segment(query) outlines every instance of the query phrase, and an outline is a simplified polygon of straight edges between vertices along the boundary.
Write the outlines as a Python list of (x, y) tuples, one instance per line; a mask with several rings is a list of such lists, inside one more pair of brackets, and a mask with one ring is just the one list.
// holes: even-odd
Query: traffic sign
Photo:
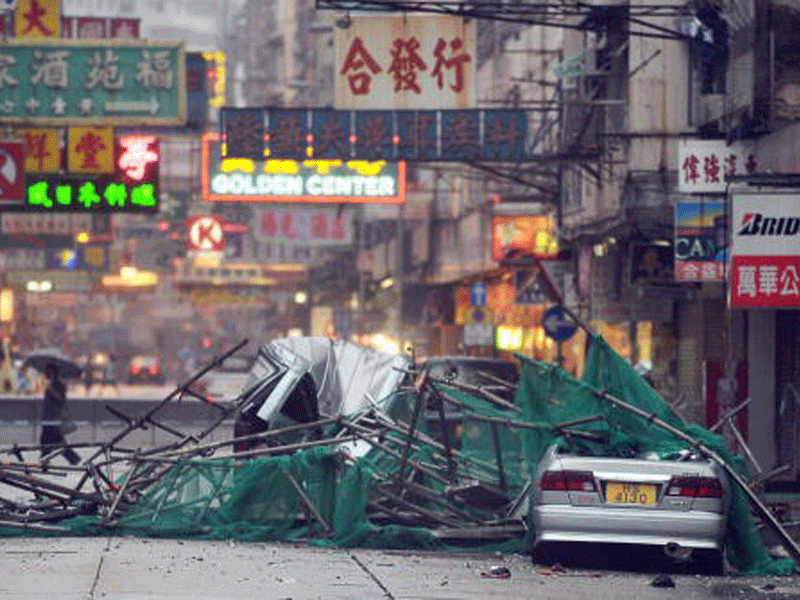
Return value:
[(187, 225), (189, 233), (189, 250), (214, 251), (222, 251), (224, 246), (223, 222), (221, 218), (216, 216), (195, 216), (189, 218)]
[(25, 191), (25, 144), (21, 141), (0, 141), (0, 205), (19, 204), (24, 201)]
[(0, 101), (4, 122), (34, 125), (180, 125), (186, 122), (185, 55), (183, 44), (177, 42), (161, 42), (138, 40), (13, 40), (3, 42), (3, 68), (0, 74)]
[(518, 304), (539, 304), (559, 301), (556, 293), (553, 289), (544, 271), (537, 266), (531, 269), (525, 269), (517, 271), (515, 275), (515, 302)]
[(470, 302), (472, 306), (479, 307), (485, 306), (487, 301), (487, 289), (485, 284), (481, 282), (476, 282), (471, 285), (470, 292)]
[(568, 340), (576, 331), (578, 326), (569, 317), (563, 307), (557, 305), (552, 307), (545, 312), (543, 316), (543, 326), (546, 334), (552, 339), (557, 342), (562, 342)]

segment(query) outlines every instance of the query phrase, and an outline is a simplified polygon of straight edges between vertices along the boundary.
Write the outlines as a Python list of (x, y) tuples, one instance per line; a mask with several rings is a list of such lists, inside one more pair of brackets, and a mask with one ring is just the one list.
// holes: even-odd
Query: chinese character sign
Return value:
[(61, 0), (19, 0), (15, 10), (14, 30), (17, 38), (36, 39), (58, 38), (61, 34), (60, 30), (61, 20)]
[(185, 56), (181, 43), (131, 42), (121, 45), (105, 40), (60, 41), (33, 44), (8, 42), (0, 48), (0, 120), (7, 122), (20, 122), (57, 125), (182, 125), (186, 119)]
[(114, 132), (112, 127), (69, 127), (68, 132), (68, 146), (67, 156), (68, 170), (72, 173), (84, 173), (95, 174), (110, 173), (114, 171)]
[(260, 212), (260, 239), (271, 242), (288, 243), (295, 245), (310, 246), (351, 245), (354, 239), (353, 228), (353, 213), (348, 210), (342, 210), (321, 208), (311, 209), (276, 209), (266, 208)]
[(739, 192), (732, 196), (731, 225), (731, 278), (730, 301), (732, 307), (800, 307), (800, 213), (796, 194)]
[(265, 157), (277, 159), (389, 160), (452, 161), (472, 160), (503, 161), (539, 160), (542, 155), (531, 147), (535, 144), (528, 134), (528, 115), (524, 110), (512, 109), (382, 110), (290, 109), (277, 108), (261, 109), (224, 107), (221, 112), (222, 131), (225, 142), (222, 153), (224, 158), (245, 158), (255, 160)]
[(145, 182), (138, 184), (131, 184), (118, 181), (111, 177), (102, 177), (93, 179), (88, 177), (46, 177), (42, 178), (28, 177), (24, 209), (28, 210), (48, 212), (157, 212), (159, 207), (157, 183)]
[(476, 102), (476, 80), (475, 21), (447, 16), (383, 16), (353, 16), (349, 28), (335, 28), (335, 106), (341, 109), (381, 109), (472, 108)]
[(16, 134), (26, 142), (26, 173), (58, 173), (61, 169), (61, 130), (54, 128), (26, 128), (17, 130)]
[(674, 269), (676, 281), (723, 281), (724, 277), (728, 246), (727, 239), (728, 235), (726, 207), (724, 202), (680, 202), (675, 207)]
[(160, 147), (159, 140), (156, 136), (146, 135), (125, 135), (119, 137), (118, 144), (117, 169), (119, 175), (118, 180), (133, 184), (139, 184), (143, 182), (158, 182), (158, 169), (160, 157)]
[(749, 174), (758, 169), (752, 146), (745, 143), (728, 144), (725, 140), (691, 140), (680, 140), (678, 159), (679, 191), (686, 193), (726, 193), (726, 176)]

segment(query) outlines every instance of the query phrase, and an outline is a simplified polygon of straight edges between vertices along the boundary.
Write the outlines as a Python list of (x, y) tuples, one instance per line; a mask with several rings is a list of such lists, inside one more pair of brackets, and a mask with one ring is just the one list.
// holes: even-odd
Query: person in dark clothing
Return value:
[(65, 446), (66, 442), (62, 426), (66, 401), (66, 384), (61, 380), (57, 367), (49, 365), (43, 370), (48, 382), (44, 392), (44, 398), (42, 414), (42, 428), (40, 440), (40, 450), (42, 458), (59, 448), (63, 448), (62, 454), (70, 464), (74, 465), (80, 462), (80, 457), (74, 449)]

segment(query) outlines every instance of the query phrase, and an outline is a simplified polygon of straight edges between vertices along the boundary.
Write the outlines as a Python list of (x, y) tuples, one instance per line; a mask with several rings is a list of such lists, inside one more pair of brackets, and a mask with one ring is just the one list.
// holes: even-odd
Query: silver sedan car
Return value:
[(711, 461), (687, 454), (686, 460), (660, 460), (656, 457), (642, 457), (630, 458), (583, 456), (567, 453), (552, 445), (539, 463), (532, 493), (535, 545), (534, 555), (549, 542), (582, 542), (662, 546), (668, 556), (694, 554), (706, 570), (723, 571), (723, 546), (730, 504), (730, 486), (720, 467)]

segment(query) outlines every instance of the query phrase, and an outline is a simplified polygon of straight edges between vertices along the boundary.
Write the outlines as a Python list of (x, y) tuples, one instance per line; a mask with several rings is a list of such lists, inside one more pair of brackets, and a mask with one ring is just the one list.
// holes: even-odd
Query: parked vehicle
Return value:
[(693, 560), (705, 570), (721, 574), (723, 567), (723, 546), (730, 503), (730, 486), (720, 467), (712, 461), (686, 453), (686, 460), (661, 460), (654, 456), (639, 456), (630, 458), (582, 456), (562, 450), (555, 444), (548, 449), (538, 465), (531, 496), (535, 535), (534, 554), (546, 555), (549, 542), (632, 544), (663, 547), (667, 555), (691, 554)]
[(165, 380), (160, 361), (158, 357), (150, 355), (136, 355), (131, 359), (128, 370), (128, 383), (133, 384), (147, 383), (150, 384), (164, 384)]
[(227, 357), (222, 364), (207, 373), (192, 385), (192, 390), (212, 401), (233, 400), (240, 395), (244, 388), (255, 360), (255, 356), (234, 356)]

